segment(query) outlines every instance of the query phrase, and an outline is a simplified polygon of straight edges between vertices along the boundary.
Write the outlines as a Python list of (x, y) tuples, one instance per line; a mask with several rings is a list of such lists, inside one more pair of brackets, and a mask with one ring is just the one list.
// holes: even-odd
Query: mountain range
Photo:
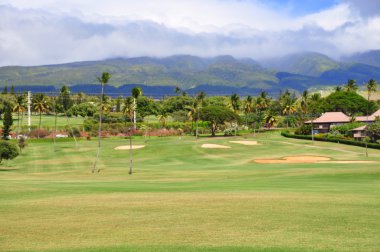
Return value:
[(200, 86), (213, 91), (217, 93), (223, 89), (232, 91), (241, 89), (250, 92), (268, 91), (275, 92), (280, 90), (291, 89), (301, 91), (305, 89), (341, 85), (349, 79), (355, 79), (360, 84), (372, 78), (380, 81), (380, 50), (353, 55), (338, 61), (320, 53), (308, 52), (289, 55), (282, 57), (258, 61), (248, 58), (238, 59), (228, 55), (211, 58), (204, 58), (187, 55), (179, 55), (163, 58), (142, 57), (134, 58), (117, 58), (98, 61), (79, 62), (55, 65), (37, 66), (10, 66), (0, 67), (0, 86), (30, 87), (37, 86), (41, 89), (53, 86), (57, 88), (63, 85), (82, 87), (89, 90), (89, 84), (97, 84), (96, 77), (105, 71), (110, 72), (112, 76), (109, 83), (110, 87), (121, 88), (127, 84), (138, 84), (147, 87), (166, 87), (172, 91), (175, 85), (184, 90), (197, 90)]

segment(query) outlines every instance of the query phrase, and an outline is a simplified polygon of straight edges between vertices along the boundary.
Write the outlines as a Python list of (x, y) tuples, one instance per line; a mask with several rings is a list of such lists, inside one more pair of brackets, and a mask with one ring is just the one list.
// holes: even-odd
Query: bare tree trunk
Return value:
[(39, 116), (39, 125), (38, 136), (38, 140), (40, 137), (41, 123), (42, 117), (41, 119), (42, 113), (42, 111), (40, 111)]
[[(98, 146), (96, 158), (93, 165), (92, 173), (94, 173), (96, 169), (97, 162), (99, 158), (100, 151), (101, 145), (101, 138), (102, 120), (102, 116), (103, 110), (102, 106), (103, 100), (103, 83), (101, 88), (100, 105), (99, 119), (98, 136)], [(99, 169), (98, 172), (100, 171)]]
[(132, 172), (133, 163), (132, 144), (132, 130), (130, 133), (130, 166), (129, 175), (132, 175), (133, 171)]
[(76, 147), (78, 147), (77, 141), (74, 133), (69, 121), (69, 119), (65, 110), (65, 115), (69, 129), (70, 129), (71, 133), (73, 136), (75, 143)]
[(133, 115), (134, 129), (135, 131), (137, 127), (136, 126), (136, 100), (137, 99), (133, 98), (134, 105), (133, 108), (134, 106)]
[(54, 133), (53, 137), (54, 147), (54, 151), (56, 151), (56, 140), (57, 124), (57, 116), (56, 105), (56, 101), (54, 98), (54, 112), (55, 116), (54, 123)]
[(18, 125), (16, 135), (16, 137), (17, 139), (20, 131), (20, 112), (18, 109)]
[(198, 139), (198, 128), (199, 114), (199, 109), (198, 109), (197, 113), (198, 117), (197, 115), (196, 126), (196, 139)]

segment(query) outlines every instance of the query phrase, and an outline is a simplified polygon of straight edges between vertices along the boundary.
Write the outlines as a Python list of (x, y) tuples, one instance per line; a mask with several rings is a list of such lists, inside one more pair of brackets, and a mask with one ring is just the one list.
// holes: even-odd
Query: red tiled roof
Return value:
[(380, 118), (380, 109), (378, 110), (371, 115), (374, 117), (378, 117), (379, 116)]
[[(323, 114), (318, 118), (313, 120), (313, 123), (346, 123), (350, 122), (351, 118), (343, 113), (341, 112), (327, 112)], [(304, 122), (307, 123), (311, 123), (311, 119), (310, 121)]]
[(354, 119), (358, 122), (366, 122), (375, 121), (375, 116), (371, 115), (371, 116), (358, 116)]
[(353, 131), (362, 131), (366, 130), (367, 125), (363, 125), (365, 126), (361, 126), (357, 128), (350, 130)]

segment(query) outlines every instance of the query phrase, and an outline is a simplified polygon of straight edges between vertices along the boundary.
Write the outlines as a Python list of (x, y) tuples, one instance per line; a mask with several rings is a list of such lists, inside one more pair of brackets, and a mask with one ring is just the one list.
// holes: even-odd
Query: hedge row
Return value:
[[(365, 147), (366, 145), (366, 143), (364, 142), (352, 140), (336, 138), (326, 137), (322, 137), (314, 136), (314, 140), (317, 141), (321, 141), (339, 143), (349, 145), (357, 146), (361, 147)], [(310, 135), (297, 135), (286, 132), (282, 131), (284, 132), (281, 132), (281, 135), (285, 137), (299, 139), (308, 140), (312, 140), (312, 136)], [(367, 143), (367, 147), (369, 148), (376, 149), (380, 149), (380, 144), (372, 143)]]

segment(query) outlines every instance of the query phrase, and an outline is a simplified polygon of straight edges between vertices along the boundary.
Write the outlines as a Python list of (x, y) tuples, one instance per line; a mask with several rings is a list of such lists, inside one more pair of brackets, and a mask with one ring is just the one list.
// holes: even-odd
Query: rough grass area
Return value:
[[(256, 159), (279, 159), (285, 156), (317, 156), (328, 157), (333, 161), (380, 161), (380, 150), (369, 150), (369, 158), (365, 157), (364, 149), (358, 147), (319, 142), (313, 144), (308, 141), (283, 138), (277, 133), (268, 133), (257, 137), (203, 138), (196, 141), (193, 137), (147, 138), (135, 138), (133, 144), (146, 146), (133, 152), (134, 175), (129, 176), (129, 151), (116, 151), (115, 147), (130, 144), (128, 139), (105, 139), (102, 144), (102, 150), (99, 162), (100, 173), (91, 174), (91, 170), (96, 152), (97, 142), (81, 140), (76, 148), (74, 141), (57, 143), (56, 152), (48, 142), (33, 142), (24, 150), (21, 156), (0, 166), (0, 251), (258, 251), (267, 252), (304, 251), (377, 251), (380, 246), (378, 221), (380, 217), (380, 163), (325, 163), (263, 164), (251, 163)], [(203, 149), (202, 144), (216, 144), (233, 147), (229, 149)], [(232, 143), (229, 141), (257, 141), (261, 144), (252, 146)]]

